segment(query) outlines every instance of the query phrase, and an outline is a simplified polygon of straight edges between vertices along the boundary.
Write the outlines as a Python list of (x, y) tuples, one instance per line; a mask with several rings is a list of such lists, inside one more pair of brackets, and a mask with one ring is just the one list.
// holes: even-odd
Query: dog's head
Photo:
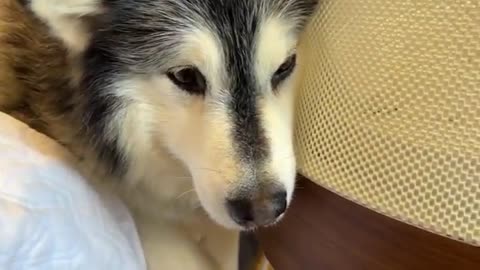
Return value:
[(155, 152), (164, 147), (188, 168), (194, 180), (194, 186), (202, 205), (214, 220), (225, 226), (245, 229), (274, 223), (284, 212), (292, 196), (296, 171), (292, 142), (294, 85), (297, 71), (296, 50), (299, 36), (315, 7), (315, 0), (38, 0), (30, 0), (30, 7), (39, 17), (44, 19), (58, 37), (62, 39), (71, 53), (81, 57), (84, 67), (81, 83), (90, 102), (85, 122), (98, 132), (97, 138), (110, 147), (109, 152), (114, 160), (127, 166), (127, 173), (140, 174), (143, 169), (156, 166)]

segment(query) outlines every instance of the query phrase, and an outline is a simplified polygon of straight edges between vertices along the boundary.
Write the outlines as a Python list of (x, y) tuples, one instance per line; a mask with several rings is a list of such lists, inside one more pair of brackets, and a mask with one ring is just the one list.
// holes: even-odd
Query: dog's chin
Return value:
[(242, 226), (238, 224), (232, 219), (229, 216), (226, 211), (213, 210), (217, 207), (213, 207), (209, 205), (202, 203), (201, 204), (203, 210), (207, 215), (209, 219), (218, 225), (226, 229), (236, 231), (252, 231), (256, 230), (256, 227), (252, 226)]
[(276, 225), (280, 222), (281, 222), (285, 215), (285, 214), (280, 215), (275, 221), (267, 224), (258, 225), (253, 223), (250, 224), (240, 225), (237, 223), (232, 219), (223, 213), (212, 213), (206, 210), (206, 208), (202, 206), (208, 215), (211, 220), (220, 226), (221, 226), (229, 230), (232, 230), (246, 232), (254, 232), (260, 229), (264, 228), (268, 228)]
[(202, 212), (208, 216), (208, 218), (216, 224), (227, 229), (232, 230), (241, 230), (241, 226), (240, 226), (233, 220), (229, 216), (226, 210), (221, 207), (220, 204), (210, 203), (212, 198), (207, 197), (203, 195), (197, 191), (197, 195), (199, 199), (201, 207), (203, 211)]
[(260, 226), (258, 225), (252, 224), (248, 224), (243, 226), (237, 225), (235, 225), (235, 228), (232, 228), (239, 231), (251, 233), (249, 232), (255, 232), (259, 230), (267, 228), (272, 227), (278, 224), (282, 219), (280, 216), (276, 221), (273, 222), (268, 224), (264, 224)]
[(227, 213), (221, 213), (214, 211), (209, 211), (202, 203), (202, 206), (205, 211), (210, 219), (218, 225), (225, 228), (229, 230), (243, 231), (244, 229), (243, 227), (239, 225), (232, 219), (225, 214)]
[(254, 224), (248, 224), (244, 226), (238, 226), (241, 228), (238, 230), (242, 231), (247, 232), (254, 232), (261, 229), (272, 227), (276, 225), (280, 222), (281, 222), (284, 216), (284, 214), (282, 214), (273, 222), (267, 224), (259, 225), (261, 226)]

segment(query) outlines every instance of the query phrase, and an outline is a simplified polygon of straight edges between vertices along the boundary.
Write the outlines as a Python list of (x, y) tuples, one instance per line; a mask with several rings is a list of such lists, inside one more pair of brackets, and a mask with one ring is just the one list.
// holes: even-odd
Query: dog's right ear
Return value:
[(76, 54), (83, 52), (87, 47), (92, 35), (92, 31), (91, 22), (106, 12), (106, 9), (101, 0), (21, 0), (35, 15), (47, 24), (53, 35), (63, 41), (65, 45), (71, 53)]

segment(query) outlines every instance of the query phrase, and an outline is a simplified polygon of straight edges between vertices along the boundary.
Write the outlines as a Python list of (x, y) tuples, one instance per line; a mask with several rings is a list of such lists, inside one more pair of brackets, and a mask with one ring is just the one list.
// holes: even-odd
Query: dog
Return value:
[(248, 231), (275, 224), (282, 218), (290, 203), (294, 190), (296, 170), (293, 145), (293, 119), (295, 91), (301, 60), (297, 55), (299, 39), (317, 5), (316, 0), (14, 0), (3, 0), (0, 4), (0, 109), (25, 122), (35, 129), (49, 136), (67, 148), (78, 158), (79, 169), (100, 192), (116, 192), (131, 210), (138, 228), (149, 269), (237, 269), (238, 231)]

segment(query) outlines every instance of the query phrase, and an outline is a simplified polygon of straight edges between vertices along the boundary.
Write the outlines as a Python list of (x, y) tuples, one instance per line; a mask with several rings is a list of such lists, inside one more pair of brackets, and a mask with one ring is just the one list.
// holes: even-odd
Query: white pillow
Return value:
[(0, 113), (0, 270), (28, 270), (32, 269), (47, 270), (73, 270), (77, 269), (96, 270), (145, 270), (146, 266), (135, 226), (126, 208), (115, 198), (107, 198), (96, 193), (74, 169), (74, 162), (68, 152), (54, 141), (9, 116)]

